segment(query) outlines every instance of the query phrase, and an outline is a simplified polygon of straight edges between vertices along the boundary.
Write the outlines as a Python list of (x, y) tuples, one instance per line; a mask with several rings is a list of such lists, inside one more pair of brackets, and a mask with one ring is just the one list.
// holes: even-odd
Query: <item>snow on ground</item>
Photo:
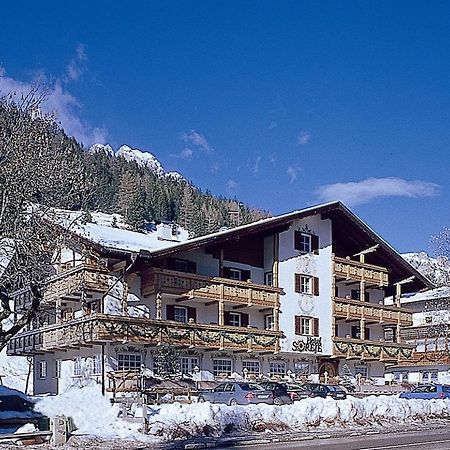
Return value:
[[(230, 406), (209, 403), (189, 404), (174, 403), (148, 407), (149, 436), (165, 441), (200, 436), (219, 436), (235, 432), (256, 432), (268, 430), (306, 431), (316, 429), (332, 428), (337, 429), (379, 423), (398, 423), (422, 421), (440, 418), (450, 418), (450, 400), (408, 400), (390, 396), (373, 396), (362, 399), (349, 397), (345, 400), (336, 401), (332, 399), (315, 398), (302, 400), (291, 405), (281, 406), (264, 405)], [(126, 422), (118, 417), (120, 408), (116, 405), (111, 405), (108, 399), (102, 396), (97, 385), (93, 385), (85, 388), (71, 390), (61, 395), (43, 398), (36, 406), (37, 410), (49, 416), (64, 415), (72, 417), (79, 433), (98, 437), (147, 440), (151, 438), (139, 432), (142, 424)], [(136, 408), (136, 417), (141, 416), (141, 408)]]

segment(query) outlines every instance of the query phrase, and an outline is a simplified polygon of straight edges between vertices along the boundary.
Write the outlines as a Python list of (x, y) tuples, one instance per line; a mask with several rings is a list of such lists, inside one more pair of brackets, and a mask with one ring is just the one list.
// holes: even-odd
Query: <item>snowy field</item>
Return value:
[[(146, 442), (164, 442), (201, 436), (216, 437), (241, 433), (249, 433), (273, 431), (304, 431), (322, 429), (334, 429), (351, 428), (373, 424), (415, 423), (430, 420), (450, 418), (450, 400), (408, 400), (390, 396), (368, 397), (361, 400), (350, 396), (345, 400), (336, 401), (332, 399), (315, 398), (302, 400), (291, 405), (279, 406), (266, 405), (230, 406), (206, 403), (194, 404), (184, 404), (176, 403), (148, 407), (148, 434), (141, 433), (141, 424), (127, 422), (119, 418), (119, 406), (110, 404), (108, 399), (102, 396), (97, 387), (80, 388), (57, 396), (44, 398), (38, 402), (36, 409), (49, 416), (61, 415), (72, 416), (78, 429), (77, 434), (96, 436), (101, 438), (138, 440)], [(136, 408), (136, 417), (141, 416), (141, 408)]]

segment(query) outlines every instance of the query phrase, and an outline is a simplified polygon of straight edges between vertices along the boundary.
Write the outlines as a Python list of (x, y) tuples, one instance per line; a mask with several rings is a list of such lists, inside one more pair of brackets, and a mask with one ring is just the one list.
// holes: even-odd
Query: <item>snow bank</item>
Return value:
[(103, 397), (97, 384), (83, 388), (70, 390), (62, 394), (55, 396), (51, 396), (40, 399), (36, 404), (35, 409), (49, 417), (62, 416), (72, 417), (78, 433), (102, 437), (103, 438), (116, 438), (131, 439), (136, 438), (142, 440), (149, 439), (138, 431), (142, 424), (126, 422), (118, 417), (120, 408), (116, 405), (112, 405), (107, 397)]
[[(262, 432), (268, 430), (276, 431), (289, 430), (306, 431), (318, 428), (343, 428), (352, 426), (398, 422), (412, 422), (441, 418), (450, 418), (450, 400), (408, 400), (390, 396), (369, 397), (362, 399), (351, 397), (341, 401), (319, 398), (305, 399), (292, 405), (280, 406), (265, 405), (229, 406), (209, 403), (187, 404), (174, 403), (148, 407), (148, 436), (140, 432), (141, 424), (127, 422), (119, 418), (119, 407), (111, 404), (107, 398), (102, 396), (97, 384), (85, 388), (71, 390), (61, 395), (44, 398), (37, 403), (36, 409), (46, 415), (52, 417), (59, 415), (72, 416), (79, 433), (107, 438), (121, 438), (145, 440), (166, 440), (180, 439), (198, 436), (219, 436), (234, 432)], [(135, 408), (137, 417), (141, 416), (141, 408)]]
[(343, 427), (396, 421), (403, 422), (450, 417), (450, 400), (408, 400), (390, 396), (371, 397), (361, 399), (350, 397), (342, 401), (318, 398), (306, 399), (291, 405), (282, 406), (260, 405), (238, 406), (232, 407), (207, 403), (184, 405), (178, 403), (149, 408), (149, 433), (167, 440), (203, 435), (217, 436), (234, 431), (300, 430), (305, 431), (318, 427)]

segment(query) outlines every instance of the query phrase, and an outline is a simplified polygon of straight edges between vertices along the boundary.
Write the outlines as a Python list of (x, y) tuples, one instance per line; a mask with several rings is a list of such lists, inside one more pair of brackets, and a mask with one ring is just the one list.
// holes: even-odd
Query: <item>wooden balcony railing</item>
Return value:
[(194, 298), (201, 298), (211, 300), (222, 300), (235, 303), (269, 307), (273, 307), (277, 305), (279, 301), (279, 296), (282, 292), (281, 288), (228, 279), (219, 277), (211, 277), (200, 275), (174, 271), (152, 268), (142, 273), (142, 295), (150, 295), (159, 292), (178, 295), (185, 295)]
[(343, 318), (347, 320), (358, 320), (363, 318), (369, 321), (395, 325), (399, 323), (403, 326), (412, 326), (412, 311), (407, 309), (394, 306), (378, 304), (368, 302), (364, 302), (357, 300), (334, 297), (334, 315), (338, 318)]
[[(145, 344), (150, 346), (164, 344), (175, 346), (209, 349), (275, 352), (279, 350), (279, 340), (282, 336), (281, 332), (249, 328), (201, 324), (126, 317), (100, 314), (95, 314), (67, 322), (43, 327), (39, 329), (22, 333), (13, 338), (8, 345), (8, 353), (12, 355), (45, 352), (111, 342), (123, 343), (127, 342)], [(30, 339), (39, 344), (32, 346), (24, 338)]]
[(333, 339), (334, 349), (333, 353), (335, 357), (343, 357), (349, 359), (355, 359), (387, 361), (393, 361), (406, 360), (412, 357), (414, 346), (406, 344), (402, 344), (386, 342), (365, 340), (348, 338), (334, 337)]
[(382, 286), (388, 286), (388, 276), (389, 270), (383, 267), (359, 262), (344, 258), (333, 256), (334, 274), (338, 280), (347, 280), (364, 281), (371, 284)]
[[(108, 288), (108, 275), (106, 271), (90, 265), (80, 265), (51, 277), (46, 280), (44, 287), (43, 303), (53, 303), (56, 299), (66, 295), (75, 294), (79, 294), (83, 288), (86, 291), (92, 291), (105, 292)], [(31, 305), (31, 292), (26, 288), (12, 294), (15, 304), (15, 310), (19, 312), (27, 308)]]

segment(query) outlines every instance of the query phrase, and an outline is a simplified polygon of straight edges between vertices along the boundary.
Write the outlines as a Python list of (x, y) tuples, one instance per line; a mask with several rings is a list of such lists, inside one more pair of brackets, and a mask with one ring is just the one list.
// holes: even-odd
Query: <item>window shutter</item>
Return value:
[(247, 327), (249, 324), (249, 314), (245, 313), (241, 313), (241, 326), (243, 327)]
[(300, 250), (301, 248), (301, 232), (299, 231), (294, 231), (294, 249), (296, 250)]
[(319, 336), (319, 319), (317, 318), (313, 318), (313, 336)]
[(224, 325), (230, 325), (230, 312), (228, 311), (224, 311)]
[(188, 266), (188, 273), (191, 273), (195, 274), (196, 272), (196, 262), (190, 261), (187, 262)]
[(364, 292), (364, 300), (365, 302), (369, 302), (370, 300), (370, 296), (369, 292), (365, 291), (367, 292)]
[(301, 335), (301, 327), (300, 325), (301, 321), (301, 317), (299, 316), (295, 316), (295, 334), (297, 335)]
[(314, 282), (313, 289), (313, 293), (315, 296), (319, 296), (319, 278), (317, 277), (313, 277), (313, 284)]
[(302, 292), (301, 291), (301, 278), (300, 274), (295, 273), (294, 275), (295, 279), (294, 291), (298, 293)]
[(174, 309), (174, 305), (166, 305), (166, 319), (169, 320), (174, 320), (175, 318)]
[(319, 237), (316, 235), (311, 235), (311, 251), (318, 255), (319, 252)]
[(188, 307), (188, 320), (191, 319), (193, 319), (194, 322), (196, 322), (196, 308), (192, 307)]
[(223, 267), (223, 277), (226, 278), (230, 278), (230, 268), (228, 267)]
[(175, 270), (175, 260), (172, 258), (168, 258), (166, 264), (167, 269), (170, 270)]
[(251, 271), (249, 270), (241, 270), (241, 280), (244, 281), (249, 281), (247, 280), (251, 279)]
[(364, 331), (364, 339), (366, 340), (370, 340), (370, 330), (369, 328), (365, 328)]

